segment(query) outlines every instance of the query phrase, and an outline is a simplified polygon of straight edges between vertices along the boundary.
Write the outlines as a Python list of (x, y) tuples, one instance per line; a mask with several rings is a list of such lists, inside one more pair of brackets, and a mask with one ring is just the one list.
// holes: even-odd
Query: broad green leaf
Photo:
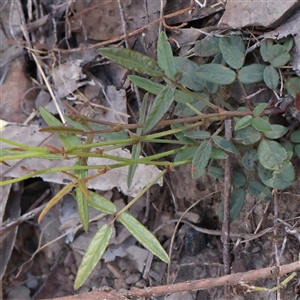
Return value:
[(144, 126), (144, 132), (148, 132), (150, 130), (161, 120), (164, 115), (168, 110), (172, 104), (174, 100), (174, 97), (175, 87), (174, 87), (170, 85), (166, 85), (155, 98), (149, 113), (148, 112)]
[(269, 138), (270, 139), (278, 139), (286, 134), (288, 130), (287, 128), (281, 125), (275, 124), (271, 124), (272, 130), (264, 133), (265, 137)]
[(83, 257), (80, 265), (78, 269), (74, 285), (74, 289), (76, 290), (82, 286), (92, 272), (103, 255), (109, 243), (113, 231), (111, 226), (104, 224), (96, 233), (92, 239)]
[(88, 205), (98, 210), (108, 214), (114, 214), (117, 210), (117, 209), (114, 203), (102, 196), (94, 192), (90, 192), (91, 198), (92, 199), (88, 201)]
[(210, 133), (208, 131), (204, 131), (196, 130), (197, 131), (188, 132), (184, 134), (187, 137), (194, 139), (208, 139), (210, 137)]
[(294, 38), (291, 36), (287, 36), (289, 37), (286, 37), (282, 39), (279, 40), (281, 41), (279, 41), (288, 53), (291, 50), (294, 44)]
[(238, 80), (243, 83), (248, 84), (255, 83), (259, 82), (263, 80), (263, 74), (265, 67), (265, 65), (257, 64), (251, 64), (251, 65), (243, 67), (243, 68), (239, 70), (238, 75)]
[(192, 161), (192, 174), (194, 179), (196, 175), (195, 174), (199, 175), (201, 172), (201, 171), (205, 169), (209, 161), (212, 148), (212, 146), (210, 142), (208, 141), (203, 141), (196, 151)]
[(192, 160), (193, 157), (198, 147), (196, 146), (191, 146), (186, 148), (181, 150), (181, 151), (177, 153), (174, 159), (174, 162), (184, 161), (188, 160)]
[(267, 39), (261, 42), (260, 52), (262, 57), (265, 62), (269, 62), (270, 60), (270, 55), (271, 49), (273, 45), (273, 40), (269, 39)]
[(201, 57), (210, 57), (215, 55), (220, 52), (219, 45), (219, 39), (221, 38), (208, 36), (208, 37), (196, 42), (194, 47), (194, 51), (195, 55), (197, 55)]
[(294, 168), (290, 162), (291, 161), (285, 160), (282, 165), (281, 168), (275, 171), (270, 170), (266, 169), (259, 163), (258, 168), (258, 173), (260, 178), (264, 184), (272, 188), (283, 189), (287, 188), (294, 182), (295, 176), (295, 172)]
[(208, 64), (202, 65), (198, 68), (196, 72), (200, 78), (201, 78), (207, 81), (216, 83), (222, 85), (228, 85), (232, 83), (236, 78), (236, 73), (232, 70), (220, 64), (215, 64), (211, 63), (213, 64)]
[(218, 167), (217, 167), (212, 166), (208, 168), (208, 173), (209, 175), (215, 177), (213, 178), (224, 179), (224, 170), (222, 168)]
[(295, 152), (299, 159), (300, 157), (300, 144), (297, 144), (295, 147)]
[(264, 120), (266, 119), (259, 117), (255, 117), (257, 118), (253, 118), (251, 121), (252, 126), (257, 130), (261, 132), (272, 132), (272, 128), (271, 125), (268, 120)]
[(232, 171), (232, 175), (231, 184), (234, 186), (239, 187), (243, 187), (246, 183), (247, 180), (246, 179), (245, 175), (240, 172), (239, 172), (235, 170)]
[(237, 189), (232, 192), (231, 199), (230, 219), (231, 222), (233, 222), (240, 214), (242, 210), (246, 197), (246, 193), (244, 189)]
[(254, 144), (260, 140), (261, 138), (261, 133), (251, 126), (249, 126), (239, 130), (235, 131), (235, 136), (234, 140), (238, 143), (245, 145), (250, 145)]
[(164, 73), (153, 59), (138, 52), (124, 48), (103, 48), (99, 50), (101, 55), (122, 66), (130, 70), (135, 71), (139, 73), (148, 75), (154, 77), (160, 77), (164, 75)]
[(235, 126), (235, 129), (233, 130), (239, 130), (248, 126), (251, 124), (251, 121), (253, 117), (249, 115), (243, 117), (238, 120)]
[[(271, 65), (277, 68), (281, 68), (285, 66), (291, 59), (291, 57), (289, 53), (287, 52), (283, 52), (276, 57), (274, 59), (270, 60)], [(275, 45), (271, 48), (277, 47), (282, 45)], [(283, 45), (282, 47), (284, 48)], [(285, 49), (283, 50), (285, 51)]]
[(166, 75), (170, 78), (174, 80), (175, 80), (175, 75), (176, 73), (174, 59), (172, 51), (171, 46), (165, 33), (165, 32), (162, 31), (159, 37), (157, 47), (157, 58), (160, 68), (164, 70)]
[[(189, 138), (185, 136), (185, 132), (186, 134), (187, 132), (188, 131), (185, 130), (181, 131), (174, 133), (175, 137), (181, 142), (187, 144), (194, 144), (194, 140)], [(184, 127), (182, 125), (177, 123), (173, 123), (172, 125), (171, 123), (171, 129), (176, 129)]]
[(179, 83), (188, 88), (194, 91), (202, 91), (205, 87), (205, 80), (199, 77), (195, 70), (197, 70), (199, 66), (197, 64), (186, 58), (180, 57), (176, 57), (174, 58), (176, 70), (181, 73), (181, 77), (179, 81)]
[(259, 104), (254, 108), (253, 113), (254, 117), (256, 117), (260, 116), (260, 115), (264, 110), (267, 106), (267, 103), (261, 103)]
[(258, 159), (264, 168), (271, 170), (277, 170), (281, 168), (283, 162), (287, 157), (287, 153), (286, 151), (278, 142), (270, 140), (262, 139), (259, 145), (258, 150)]
[(287, 158), (289, 161), (292, 157), (294, 152), (293, 153), (293, 148), (294, 148), (292, 144), (289, 142), (283, 142), (285, 143), (281, 143), (281, 146), (286, 150), (287, 154)]
[(48, 202), (45, 208), (44, 208), (39, 216), (38, 221), (38, 223), (40, 223), (42, 219), (46, 214), (58, 201), (72, 190), (75, 185), (75, 183), (71, 182), (64, 187)]
[[(140, 111), (139, 123), (143, 124), (145, 120), (146, 116), (147, 105), (148, 99), (148, 93), (146, 93), (143, 99), (142, 104)], [(127, 181), (127, 185), (129, 189), (131, 186), (135, 171), (137, 167), (137, 164), (130, 164), (128, 170)], [(142, 144), (140, 143), (136, 144), (134, 144), (131, 151), (132, 155), (131, 154), (132, 159), (138, 159), (140, 156), (142, 148)], [(141, 136), (142, 132), (142, 128), (138, 128), (136, 131), (137, 136)]]
[(210, 156), (211, 159), (226, 159), (228, 158), (228, 154), (219, 148), (213, 147), (212, 146), (212, 150)]
[(245, 168), (249, 170), (252, 170), (254, 167), (254, 163), (258, 158), (257, 154), (257, 150), (251, 149), (251, 150), (246, 152), (242, 158), (242, 163)]
[(119, 214), (118, 219), (136, 239), (146, 248), (151, 252), (158, 257), (167, 264), (171, 262), (167, 254), (159, 242), (156, 238), (145, 226), (141, 224), (138, 220), (128, 213), (124, 212), (124, 213)]
[[(240, 214), (243, 207), (246, 196), (246, 192), (242, 189), (237, 189), (232, 192), (230, 206), (230, 222), (233, 222)], [(218, 214), (221, 221), (223, 221), (224, 207), (224, 203), (223, 200), (219, 208), (219, 212)]]
[(216, 83), (212, 82), (206, 81), (206, 87), (209, 92), (213, 94), (216, 94), (218, 92), (220, 85)]
[[(71, 134), (57, 134), (60, 139), (63, 143), (66, 148), (76, 147), (77, 146), (81, 146), (82, 144), (81, 140), (75, 135)], [(40, 106), (39, 111), (41, 115), (45, 121), (49, 126), (64, 126), (63, 124), (50, 113), (45, 109), (42, 106), (41, 108)]]
[(288, 79), (286, 83), (286, 88), (288, 92), (291, 96), (295, 97), (297, 92), (300, 92), (300, 77), (292, 77)]
[(220, 39), (219, 44), (220, 50), (227, 64), (231, 67), (235, 69), (239, 69), (240, 68), (244, 65), (245, 53), (246, 53), (245, 44), (243, 40), (240, 36), (236, 35), (230, 35), (232, 36), (223, 37)]
[(264, 69), (263, 76), (264, 81), (269, 88), (273, 90), (274, 90), (277, 88), (279, 81), (279, 74), (277, 70), (274, 66), (270, 65)]
[(258, 199), (264, 201), (269, 201), (273, 200), (273, 198), (272, 194), (269, 189), (265, 186), (264, 186), (259, 182), (254, 180), (249, 183), (248, 188), (249, 193)]
[(237, 149), (231, 142), (220, 136), (212, 136), (213, 140), (216, 144), (219, 147), (229, 152), (235, 153), (239, 153), (239, 151)]
[[(188, 117), (192, 116), (197, 115), (197, 112), (196, 112), (184, 103), (178, 103), (175, 108), (174, 114), (177, 116), (182, 117)], [(206, 104), (197, 99), (193, 99), (189, 104), (191, 105), (199, 111), (203, 111), (206, 106)], [(198, 95), (207, 101), (209, 101), (209, 97), (206, 93), (200, 92), (202, 93), (197, 93)], [(176, 96), (176, 91), (175, 93), (175, 98)], [(177, 102), (176, 98), (175, 99)]]
[(299, 129), (297, 130), (292, 132), (292, 133), (290, 137), (290, 141), (294, 143), (300, 143), (300, 131)]

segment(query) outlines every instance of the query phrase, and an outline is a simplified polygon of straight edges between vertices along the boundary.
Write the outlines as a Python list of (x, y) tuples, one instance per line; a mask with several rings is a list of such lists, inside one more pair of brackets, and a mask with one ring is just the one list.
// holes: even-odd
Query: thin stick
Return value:
[[(224, 186), (224, 203), (223, 224), (222, 229), (223, 255), (224, 273), (226, 275), (230, 274), (230, 269), (231, 265), (229, 244), (230, 242), (230, 213), (231, 191), (231, 173), (232, 169), (231, 164), (231, 155), (229, 155), (225, 162), (225, 168), (224, 173), (225, 171)], [(232, 121), (232, 119), (225, 120), (225, 136), (228, 141), (232, 141)], [(225, 297), (230, 300), (230, 287), (227, 283), (224, 287)]]

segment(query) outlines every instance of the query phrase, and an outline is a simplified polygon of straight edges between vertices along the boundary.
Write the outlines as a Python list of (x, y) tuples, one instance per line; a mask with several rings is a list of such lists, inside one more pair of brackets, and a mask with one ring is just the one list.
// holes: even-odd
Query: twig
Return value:
[[(280, 261), (278, 245), (278, 207), (279, 209), (278, 202), (278, 190), (276, 189), (273, 190), (274, 200), (274, 221), (273, 219), (274, 225), (274, 236), (273, 241), (275, 253), (275, 257), (276, 265), (279, 269), (280, 265)], [(281, 296), (280, 290), (277, 290), (277, 300), (280, 300)], [(280, 283), (280, 277), (277, 277), (277, 285), (281, 284)]]
[[(261, 279), (269, 278), (273, 278), (279, 276), (281, 277), (288, 273), (298, 270), (300, 270), (300, 261), (297, 261), (290, 264), (283, 265), (279, 268), (275, 266), (247, 272), (243, 272), (224, 276), (217, 278), (208, 278), (199, 280), (189, 281), (181, 283), (170, 285), (166, 285), (154, 287), (148, 287), (145, 289), (136, 289), (119, 293), (111, 294), (118, 296), (124, 296), (130, 299), (135, 299), (141, 297), (148, 297), (169, 294), (177, 293), (185, 291), (190, 291), (203, 289), (207, 289), (219, 286), (222, 286), (226, 283), (230, 285), (243, 285), (247, 282), (255, 281)], [(95, 291), (88, 293), (80, 294), (80, 299), (86, 299), (93, 300), (100, 299), (97, 295), (100, 291)], [(78, 299), (78, 295), (65, 297), (55, 298), (55, 300), (73, 300)]]
[[(55, 48), (52, 50), (56, 52), (67, 53), (81, 51), (88, 50), (101, 47), (107, 45), (117, 42), (124, 39), (129, 38), (143, 32), (152, 26), (161, 22), (161, 18), (158, 18), (150, 23), (135, 30), (129, 33), (124, 35), (124, 34), (116, 38), (90, 45), (82, 46), (77, 48), (69, 49), (61, 49)], [(190, 11), (193, 8), (190, 6), (186, 8), (170, 14), (164, 16), (163, 18), (166, 19), (174, 17), (178, 15), (180, 15)]]
[[(229, 244), (230, 242), (230, 213), (231, 191), (231, 155), (229, 155), (225, 162), (224, 175), (224, 203), (223, 224), (222, 229), (223, 255), (224, 271), (225, 275), (230, 274), (230, 269), (231, 265)], [(225, 120), (225, 136), (228, 141), (232, 141), (232, 121), (232, 119)], [(224, 287), (224, 293), (226, 298), (230, 300), (230, 288), (227, 283)]]

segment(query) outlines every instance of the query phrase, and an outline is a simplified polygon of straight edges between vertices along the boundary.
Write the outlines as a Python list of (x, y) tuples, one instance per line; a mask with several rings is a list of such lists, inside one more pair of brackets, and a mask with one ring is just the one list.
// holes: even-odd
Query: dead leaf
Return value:
[(299, 5), (299, 0), (284, 1), (280, 2), (279, 6), (277, 1), (267, 1), (243, 0), (239, 1), (233, 0), (227, 0), (226, 8), (219, 25), (224, 25), (228, 26), (232, 28), (240, 28), (248, 26), (262, 26), (268, 28), (273, 28), (277, 26), (283, 22), (290, 13), (294, 11)]

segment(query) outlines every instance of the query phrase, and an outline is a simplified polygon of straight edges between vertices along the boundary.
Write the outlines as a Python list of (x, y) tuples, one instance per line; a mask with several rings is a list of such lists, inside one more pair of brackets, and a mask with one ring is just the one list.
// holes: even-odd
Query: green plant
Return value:
[[(41, 214), (39, 220), (66, 194), (72, 191), (76, 199), (83, 228), (87, 231), (89, 222), (88, 207), (94, 207), (100, 211), (114, 216), (113, 221), (101, 227), (92, 240), (84, 256), (75, 281), (75, 289), (79, 288), (85, 281), (101, 258), (108, 244), (112, 234), (112, 226), (116, 220), (121, 222), (139, 242), (165, 262), (169, 264), (169, 259), (165, 251), (154, 236), (137, 220), (126, 211), (151, 186), (168, 171), (180, 165), (192, 163), (192, 177), (197, 178), (205, 174), (223, 180), (224, 172), (219, 162), (228, 158), (228, 152), (240, 159), (242, 166), (239, 170), (234, 170), (231, 183), (233, 187), (230, 216), (232, 221), (239, 215), (244, 203), (247, 192), (263, 202), (272, 200), (271, 188), (284, 189), (290, 186), (295, 179), (295, 172), (291, 161), (294, 151), (300, 158), (300, 130), (293, 132), (289, 140), (281, 139), (289, 130), (280, 124), (271, 124), (269, 118), (270, 111), (266, 103), (261, 103), (252, 109), (241, 107), (233, 109), (225, 103), (226, 110), (210, 101), (210, 94), (216, 93), (221, 85), (228, 85), (237, 80), (242, 84), (264, 81), (269, 88), (276, 89), (279, 80), (278, 69), (287, 63), (290, 57), (288, 52), (291, 48), (292, 40), (285, 40), (282, 45), (273, 45), (272, 41), (263, 41), (260, 50), (263, 60), (271, 65), (253, 64), (245, 65), (246, 50), (243, 39), (237, 35), (220, 38), (213, 37), (196, 43), (194, 50), (196, 54), (206, 57), (214, 56), (212, 62), (199, 66), (187, 58), (174, 57), (165, 33), (161, 33), (158, 41), (157, 54), (158, 63), (145, 55), (123, 48), (102, 48), (99, 54), (128, 69), (149, 76), (151, 79), (130, 74), (129, 79), (135, 84), (146, 91), (140, 111), (139, 123), (135, 125), (119, 124), (97, 121), (78, 115), (66, 116), (69, 127), (65, 126), (45, 109), (40, 109), (40, 113), (49, 126), (41, 131), (56, 133), (65, 146), (60, 149), (50, 147), (33, 147), (0, 138), (4, 142), (10, 144), (14, 147), (1, 149), (1, 162), (28, 157), (37, 157), (43, 159), (76, 159), (74, 166), (34, 171), (22, 177), (1, 182), (1, 185), (23, 180), (40, 174), (52, 172), (65, 172), (72, 180), (47, 205)], [(118, 212), (115, 205), (103, 197), (88, 190), (86, 184), (92, 177), (88, 177), (88, 170), (98, 169), (98, 176), (112, 169), (129, 166), (128, 179), (128, 186), (131, 185), (137, 164), (154, 165), (162, 167), (163, 171), (153, 180), (122, 210)], [(146, 157), (140, 158), (142, 143), (171, 143), (178, 146), (176, 149)], [(128, 159), (106, 154), (108, 150), (132, 145), (132, 158)], [(232, 142), (223, 137), (223, 121), (227, 118), (234, 118), (234, 138)], [(116, 162), (109, 165), (88, 165), (89, 157), (99, 157), (108, 158)], [(175, 105), (174, 114), (179, 118), (170, 120), (161, 120), (172, 105)], [(149, 132), (158, 125), (170, 125), (170, 129), (155, 133)], [(148, 92), (157, 95), (148, 110)], [(94, 143), (94, 135), (100, 135), (106, 141)], [(213, 133), (207, 129), (213, 122), (217, 127)], [(77, 135), (87, 135), (85, 144)], [(164, 138), (171, 135), (176, 138), (171, 140)], [(174, 161), (169, 161), (170, 155), (174, 155)], [(162, 161), (163, 157), (169, 160)]]

